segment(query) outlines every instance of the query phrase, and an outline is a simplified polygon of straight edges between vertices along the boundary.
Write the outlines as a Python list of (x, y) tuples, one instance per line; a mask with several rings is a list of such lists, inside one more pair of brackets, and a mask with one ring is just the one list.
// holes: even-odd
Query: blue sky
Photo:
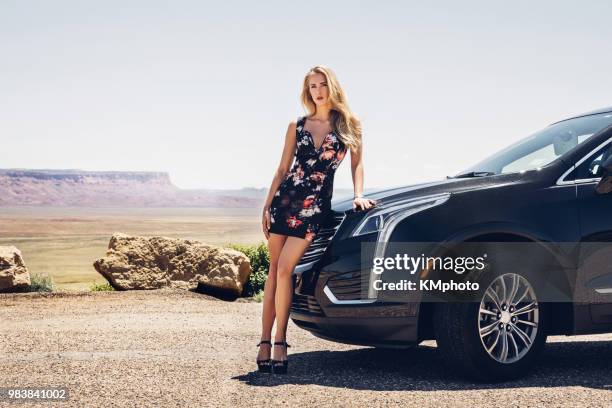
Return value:
[[(604, 1), (565, 2), (561, 1), (418, 1), (359, 2), (355, 1), (264, 2), (142, 1), (0, 1), (0, 131), (3, 153), (0, 167), (102, 170), (167, 171), (176, 185), (183, 188), (212, 188), (269, 187), (280, 158), (287, 124), (304, 113), (299, 101), (300, 84), (307, 69), (319, 63), (332, 67), (346, 92), (350, 106), (363, 121), (365, 188), (388, 187), (438, 179), (461, 170), (518, 139), (564, 117), (612, 104), (612, 57), (610, 53), (612, 3)], [(348, 154), (334, 177), (336, 188), (352, 188)]]

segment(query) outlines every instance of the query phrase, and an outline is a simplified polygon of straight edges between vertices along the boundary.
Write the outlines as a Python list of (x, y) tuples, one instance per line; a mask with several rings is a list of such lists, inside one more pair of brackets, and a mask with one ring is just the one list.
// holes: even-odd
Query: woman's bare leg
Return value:
[[(289, 236), (286, 241), (281, 251), (276, 272), (277, 279), (275, 300), (276, 316), (276, 330), (274, 338), (275, 341), (285, 341), (288, 321), (293, 292), (292, 272), (297, 264), (310, 244), (310, 241), (301, 238)], [(282, 346), (274, 347), (274, 359), (279, 360), (286, 359), (286, 348)]]
[[(270, 262), (268, 274), (264, 287), (264, 293), (262, 319), (262, 325), (261, 340), (266, 340), (271, 339), (271, 333), (276, 315), (275, 310), (275, 296), (277, 277), (277, 266), (282, 248), (288, 236), (272, 233), (270, 233), (268, 241), (268, 249), (270, 257)], [(271, 345), (261, 345), (258, 354), (257, 359), (266, 359), (270, 358), (271, 352)]]

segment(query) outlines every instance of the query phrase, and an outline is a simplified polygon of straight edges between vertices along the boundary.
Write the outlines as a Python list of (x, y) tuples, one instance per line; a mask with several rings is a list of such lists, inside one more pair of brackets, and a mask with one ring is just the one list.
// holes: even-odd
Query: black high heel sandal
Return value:
[[(272, 359), (271, 361), (272, 369), (273, 373), (284, 374), (288, 373), (287, 372), (288, 366), (288, 359), (282, 360), (278, 360)], [(275, 340), (274, 345), (283, 345), (287, 347), (291, 347), (290, 346), (286, 341), (276, 341)]]
[[(256, 360), (259, 372), (267, 373), (271, 373), (272, 371), (271, 359), (269, 357), (268, 359), (260, 360), (258, 359)], [(256, 345), (259, 346), (262, 344), (270, 344), (271, 346), (271, 341), (267, 340), (262, 340)]]

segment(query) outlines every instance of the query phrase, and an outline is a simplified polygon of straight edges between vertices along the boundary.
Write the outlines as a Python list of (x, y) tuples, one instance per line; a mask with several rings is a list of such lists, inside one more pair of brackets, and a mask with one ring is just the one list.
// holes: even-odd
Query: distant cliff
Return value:
[(172, 184), (168, 173), (161, 172), (99, 171), (30, 169), (0, 169), (0, 206), (18, 206), (22, 205), (41, 206), (72, 206), (95, 207), (107, 206), (128, 207), (181, 207), (185, 206), (204, 207), (256, 207), (262, 205), (266, 193), (265, 189), (231, 190), (182, 190)]

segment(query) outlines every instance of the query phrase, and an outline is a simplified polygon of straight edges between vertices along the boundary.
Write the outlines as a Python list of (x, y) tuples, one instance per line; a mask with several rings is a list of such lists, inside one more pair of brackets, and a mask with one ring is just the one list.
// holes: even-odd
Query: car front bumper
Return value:
[[(350, 344), (383, 347), (408, 347), (418, 343), (419, 302), (393, 302), (370, 299), (341, 300), (336, 298), (328, 285), (329, 278), (338, 275), (338, 265), (330, 265), (319, 270), (313, 268), (313, 265), (299, 265), (293, 273), (294, 290), (290, 316), (292, 320), (298, 327), (310, 331), (315, 336), (329, 340)], [(359, 274), (363, 271), (352, 271)]]

